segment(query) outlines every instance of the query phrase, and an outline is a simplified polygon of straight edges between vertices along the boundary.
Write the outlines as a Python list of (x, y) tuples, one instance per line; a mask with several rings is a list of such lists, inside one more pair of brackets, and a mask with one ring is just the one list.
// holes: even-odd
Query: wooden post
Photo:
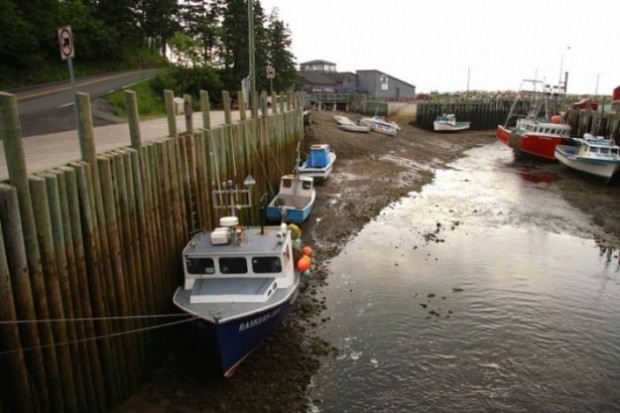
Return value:
[(222, 92), (223, 104), (223, 108), (225, 115), (225, 123), (229, 126), (232, 122), (231, 117), (230, 96), (228, 91), (224, 91)]
[[(280, 113), (282, 113), (284, 112), (285, 104), (285, 96), (283, 91), (282, 90), (279, 94), (279, 101)], [(320, 108), (320, 103), (319, 105), (319, 110)]]
[(246, 104), (244, 95), (242, 91), (238, 91), (237, 93), (238, 99), (238, 108), (240, 116), (240, 121), (245, 121), (247, 117), (246, 109), (245, 106)]
[[(67, 206), (63, 206), (63, 218), (70, 228), (70, 233), (66, 233), (66, 242), (72, 243), (75, 265), (75, 287), (71, 290), (79, 297), (80, 307), (80, 315), (87, 320), (82, 323), (83, 337), (88, 338), (93, 338), (97, 336), (93, 320), (89, 320), (93, 317), (92, 303), (88, 277), (97, 277), (98, 273), (94, 271), (92, 273), (88, 272), (84, 246), (87, 245), (83, 230), (79, 199), (76, 167), (61, 167), (64, 177), (64, 189)], [(100, 358), (98, 341), (90, 339), (86, 342), (89, 364), (85, 374), (91, 377), (93, 389), (95, 396), (95, 401), (91, 403), (96, 405), (92, 410), (102, 412), (107, 411), (107, 404), (101, 363)], [(90, 294), (81, 294), (87, 290)]]
[[(62, 296), (54, 250), (50, 209), (48, 205), (46, 185), (44, 179), (39, 177), (30, 177), (30, 181), (37, 231), (40, 240), (41, 256), (49, 307), (50, 319), (65, 320)], [(66, 324), (62, 322), (57, 322), (52, 324), (53, 335), (57, 346), (59, 367), (65, 406), (64, 411), (79, 411), (75, 388), (75, 382), (72, 367), (72, 355), (67, 344), (68, 336)]]
[(276, 92), (272, 90), (271, 93), (271, 102), (272, 114), (276, 115), (278, 112), (277, 94)]
[[(92, 310), (95, 317), (107, 317), (109, 314), (106, 308), (107, 294), (105, 290), (105, 278), (109, 277), (107, 270), (108, 266), (103, 257), (102, 244), (99, 226), (97, 224), (97, 216), (94, 192), (90, 170), (91, 164), (84, 162), (73, 165), (77, 173), (77, 180), (79, 203), (83, 225), (83, 233), (86, 270), (87, 275), (82, 277), (82, 285), (89, 285), (90, 296), (92, 300)], [(103, 375), (109, 399), (109, 408), (117, 405), (119, 401), (118, 378), (119, 374), (117, 358), (115, 356), (115, 350), (111, 339), (100, 340)], [(95, 324), (97, 334), (105, 337), (111, 333), (110, 322), (104, 319)]]
[[(33, 299), (31, 283), (28, 271), (28, 265), (23, 236), (23, 230), (19, 211), (17, 191), (14, 187), (4, 184), (0, 184), (0, 219), (3, 223), (3, 229), (9, 269), (12, 279), (13, 294), (18, 318), (24, 320), (37, 320), (36, 307)], [(33, 348), (28, 354), (26, 361), (32, 376), (34, 397), (33, 404), (43, 406), (42, 411), (49, 411), (50, 405), (48, 388), (46, 378), (45, 366), (39, 333), (36, 323), (24, 323), (20, 327), (24, 346)]]
[(128, 116), (129, 131), (130, 131), (131, 146), (135, 149), (139, 149), (141, 145), (141, 139), (140, 122), (138, 112), (136, 93), (130, 90), (125, 90), (125, 97), (126, 109)]
[(165, 106), (167, 115), (169, 135), (171, 137), (176, 138), (177, 136), (176, 113), (174, 99), (174, 95), (173, 91), (169, 90), (164, 90)]
[(188, 94), (183, 94), (184, 108), (184, 113), (186, 126), (186, 130), (189, 134), (193, 134), (193, 118), (192, 97)]
[[(17, 189), (18, 202), (23, 230), (24, 242), (31, 282), (32, 290), (37, 316), (45, 321), (50, 319), (40, 254), (37, 236), (37, 230), (32, 205), (26, 165), (22, 142), (21, 129), (15, 96), (0, 91), (0, 117), (2, 121), (0, 128), (0, 137), (3, 141), (10, 183)], [(45, 347), (44, 352), (44, 360), (49, 392), (48, 405), (53, 411), (64, 411), (64, 406), (55, 347)], [(42, 345), (53, 345), (54, 341), (50, 322), (41, 322), (38, 327)], [(42, 397), (46, 389), (42, 388)]]
[(266, 117), (268, 115), (267, 96), (266, 92), (264, 90), (260, 95), (260, 99), (261, 115), (262, 117)]
[(0, 220), (0, 321), (8, 322), (9, 324), (0, 324), (0, 352), (10, 352), (4, 359), (8, 368), (5, 377), (10, 391), (8, 392), (13, 402), (11, 404), (15, 409), (15, 411), (26, 412), (33, 412), (33, 404), (31, 398), (28, 375), (24, 354), (22, 347), (17, 323), (11, 325), (10, 323), (18, 320), (15, 304), (13, 297), (13, 291), (9, 266), (6, 254), (2, 225)]
[[(48, 207), (50, 222), (52, 257), (57, 266), (56, 271), (57, 284), (53, 287), (58, 288), (59, 298), (62, 307), (58, 314), (67, 319), (76, 319), (70, 282), (69, 265), (67, 257), (62, 214), (58, 177), (54, 174), (47, 173), (42, 175), (45, 180)], [(70, 365), (73, 371), (74, 385), (74, 391), (79, 411), (89, 410), (86, 404), (86, 391), (84, 385), (84, 381), (91, 378), (84, 378), (82, 374), (82, 367), (85, 363), (82, 357), (77, 341), (76, 327), (74, 322), (61, 323), (66, 331), (66, 336), (70, 343), (67, 349), (72, 361)], [(54, 290), (48, 289), (48, 294)]]
[(210, 113), (210, 108), (209, 95), (207, 91), (201, 90), (200, 92), (200, 96), (201, 108), (203, 120), (203, 129), (207, 130), (211, 130)]

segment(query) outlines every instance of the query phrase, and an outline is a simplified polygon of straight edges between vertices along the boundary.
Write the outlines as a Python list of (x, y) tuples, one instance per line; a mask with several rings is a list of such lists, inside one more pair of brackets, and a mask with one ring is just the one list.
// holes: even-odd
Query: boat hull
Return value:
[(297, 282), (294, 292), (288, 299), (279, 304), (230, 321), (220, 322), (205, 318), (199, 318), (195, 323), (200, 333), (206, 353), (214, 357), (222, 374), (226, 377), (231, 377), (244, 359), (248, 357), (264, 339), (268, 335), (277, 327), (290, 312), (297, 298), (299, 282)]
[(309, 217), (312, 207), (312, 203), (302, 208), (297, 208), (290, 206), (281, 206), (271, 205), (267, 206), (266, 211), (265, 210), (267, 220), (273, 222), (282, 222), (300, 224), (306, 221)]
[(434, 124), (434, 131), (439, 132), (453, 132), (466, 130), (470, 128), (471, 122), (458, 122), (454, 125), (436, 121)]
[(336, 155), (334, 152), (330, 152), (327, 157), (328, 161), (327, 165), (323, 166), (317, 167), (308, 166), (308, 162), (306, 160), (298, 169), (299, 174), (303, 176), (308, 176), (312, 177), (316, 181), (322, 181), (327, 179), (331, 173), (336, 159)]
[(590, 159), (577, 156), (577, 147), (569, 145), (558, 145), (555, 149), (555, 156), (558, 161), (570, 168), (579, 171), (603, 178), (609, 180), (614, 176), (620, 167), (620, 161), (610, 161)]
[(527, 133), (523, 133), (508, 129), (502, 126), (498, 126), (496, 134), (499, 140), (510, 147), (517, 152), (529, 155), (536, 158), (555, 161), (555, 149), (557, 145), (566, 143), (565, 139), (559, 136)]

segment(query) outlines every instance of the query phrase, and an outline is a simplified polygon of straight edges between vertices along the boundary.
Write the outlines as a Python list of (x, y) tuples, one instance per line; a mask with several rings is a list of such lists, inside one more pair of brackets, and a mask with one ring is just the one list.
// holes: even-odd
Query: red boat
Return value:
[[(516, 152), (526, 154), (537, 158), (549, 160), (556, 160), (554, 154), (556, 145), (569, 143), (571, 129), (570, 125), (566, 124), (561, 115), (555, 115), (548, 119), (547, 99), (550, 94), (549, 89), (544, 86), (541, 81), (529, 80), (524, 80), (514, 102), (504, 125), (498, 125), (497, 134), (498, 139), (510, 147)], [(523, 83), (533, 83), (533, 90), (524, 91)], [(516, 114), (517, 110), (525, 109), (525, 114)], [(536, 90), (540, 84), (540, 91)]]

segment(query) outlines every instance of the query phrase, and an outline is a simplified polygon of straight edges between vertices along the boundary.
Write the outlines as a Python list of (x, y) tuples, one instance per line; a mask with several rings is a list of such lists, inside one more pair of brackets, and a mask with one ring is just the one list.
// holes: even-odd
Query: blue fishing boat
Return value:
[(328, 144), (315, 144), (311, 146), (307, 157), (304, 161), (298, 168), (299, 174), (312, 177), (317, 181), (322, 181), (327, 179), (331, 173), (336, 157), (336, 153), (332, 150)]
[[(241, 363), (288, 314), (295, 302), (299, 292), (300, 276), (295, 262), (294, 245), (301, 242), (295, 239), (300, 233), (285, 225), (246, 227), (240, 224), (238, 217), (231, 215), (219, 219), (219, 226), (212, 231), (201, 230), (193, 236), (182, 252), (184, 276), (184, 282), (176, 291), (173, 298), (174, 304), (186, 313), (194, 316), (205, 341), (207, 353), (215, 357), (224, 377), (232, 376)], [(231, 205), (232, 214), (239, 205)], [(231, 204), (237, 195), (230, 195)], [(222, 191), (231, 193), (236, 190)]]
[(273, 222), (281, 222), (301, 224), (307, 220), (313, 208), (316, 197), (316, 191), (314, 187), (314, 177), (297, 174), (288, 174), (281, 177), (279, 190), (277, 195), (270, 201), (265, 210), (267, 220)]

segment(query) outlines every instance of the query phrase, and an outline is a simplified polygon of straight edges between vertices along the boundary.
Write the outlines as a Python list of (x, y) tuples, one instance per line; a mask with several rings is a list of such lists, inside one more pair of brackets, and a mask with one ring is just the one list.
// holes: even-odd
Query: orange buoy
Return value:
[(309, 246), (304, 246), (302, 250), (302, 254), (309, 256), (312, 256), (313, 252), (313, 249)]
[(560, 115), (555, 115), (551, 117), (551, 122), (557, 124), (559, 124), (563, 122), (562, 116)]
[(311, 259), (307, 256), (303, 255), (297, 262), (297, 269), (300, 271), (305, 271), (309, 269), (311, 264)]

